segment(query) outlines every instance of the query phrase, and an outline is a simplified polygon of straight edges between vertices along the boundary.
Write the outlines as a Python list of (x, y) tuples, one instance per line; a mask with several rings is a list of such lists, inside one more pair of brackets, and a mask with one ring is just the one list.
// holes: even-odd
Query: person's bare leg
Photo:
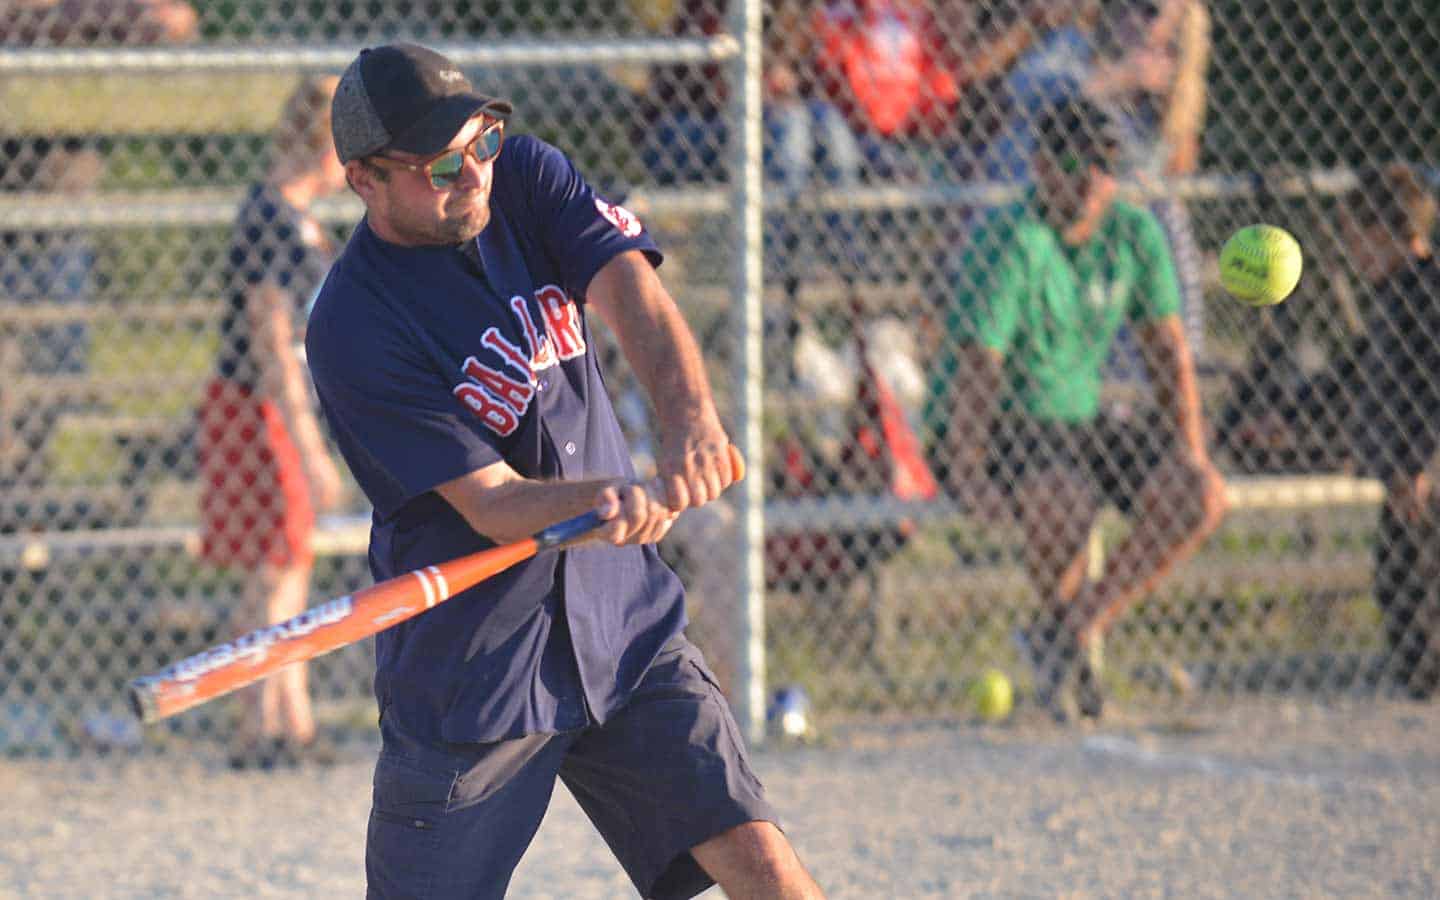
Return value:
[[(275, 697), (275, 734), (291, 738), (300, 743), (307, 743), (314, 739), (316, 729), (308, 686), (308, 667), (303, 663), (287, 667), (268, 679)], [(268, 622), (273, 624), (293, 617), (304, 611), (308, 597), (312, 567), (308, 562), (277, 570), (267, 609)]]
[(745, 823), (693, 847), (691, 853), (695, 860), (719, 885), (729, 900), (814, 900), (825, 895), (805, 869), (788, 841), (774, 824), (762, 821)]
[[(1086, 482), (1066, 470), (1057, 468), (1029, 472), (1015, 490), (1016, 510), (1025, 537), (1024, 550), (1025, 566), (1040, 603), (1034, 622), (1019, 632), (1022, 653), (1033, 670), (1033, 700), (1059, 721), (1068, 721), (1072, 715), (1068, 687), (1078, 648), (1072, 616), (1074, 600), (1080, 595), (1088, 569), (1089, 534), (1099, 509), (1094, 494)], [(1077, 703), (1077, 711), (1095, 715)]]
[[(234, 738), (239, 757), (256, 752), (264, 741), (281, 735), (280, 691), (275, 678), (267, 678), (244, 688), (238, 693), (239, 713)], [(232, 623), (232, 630), (236, 636), (243, 635), (269, 624), (270, 608), (281, 570), (268, 566), (246, 573), (239, 610)]]
[(1060, 469), (1046, 469), (1026, 475), (1014, 492), (1017, 512), (1024, 536), (1024, 563), (1031, 582), (1041, 602), (1058, 620), (1064, 617), (1065, 607), (1080, 593), (1087, 572), (1089, 532), (1098, 513), (1095, 495), (1082, 480)]
[(1101, 578), (1082, 592), (1077, 611), (1082, 623), (1081, 642), (1096, 634), (1103, 634), (1128, 607), (1153, 590), (1180, 563), (1192, 556), (1223, 519), (1226, 506), (1223, 482), (1205, 478), (1200, 471), (1177, 461), (1167, 461), (1153, 470), (1141, 487), (1129, 535), (1106, 560)]

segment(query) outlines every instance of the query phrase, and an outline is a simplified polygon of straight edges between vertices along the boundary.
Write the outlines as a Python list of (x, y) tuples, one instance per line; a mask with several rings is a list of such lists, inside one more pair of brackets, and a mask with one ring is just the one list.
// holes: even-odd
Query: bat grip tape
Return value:
[(563, 545), (584, 537), (602, 526), (604, 522), (597, 511), (592, 510), (579, 516), (552, 525), (534, 535), (537, 551)]

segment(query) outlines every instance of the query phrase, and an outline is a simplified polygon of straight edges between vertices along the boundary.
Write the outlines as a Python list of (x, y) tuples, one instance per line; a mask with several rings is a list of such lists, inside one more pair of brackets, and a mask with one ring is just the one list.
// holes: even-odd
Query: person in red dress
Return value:
[[(296, 616), (306, 605), (313, 560), (311, 541), (317, 510), (337, 506), (343, 490), (340, 476), (321, 435), (300, 351), (306, 312), (334, 256), (331, 241), (309, 211), (314, 200), (342, 189), (346, 183), (330, 137), (329, 108), (337, 79), (323, 76), (303, 82), (287, 102), (273, 137), (266, 177), (248, 191), (236, 221), (227, 267), (228, 304), (221, 323), (217, 371), (207, 388), (200, 416), (202, 558), (212, 563), (247, 570), (247, 600), (236, 620), (241, 632)], [(248, 691), (230, 762), (237, 766), (271, 766), (315, 746), (316, 730), (304, 666), (297, 664)]]

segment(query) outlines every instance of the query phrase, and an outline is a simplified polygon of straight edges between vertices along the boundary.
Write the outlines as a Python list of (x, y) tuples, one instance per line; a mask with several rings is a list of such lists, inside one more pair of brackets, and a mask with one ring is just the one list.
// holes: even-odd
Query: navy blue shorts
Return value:
[(368, 898), (500, 898), (546, 812), (558, 775), (608, 844), (642, 897), (691, 898), (713, 884), (688, 849), (747, 821), (779, 822), (749, 764), (736, 722), (700, 652), (687, 640), (678, 637), (656, 658), (625, 708), (603, 724), (574, 732), (528, 736), (490, 744), (423, 744), (400, 731), (389, 716), (381, 719), (383, 746), (377, 763), (367, 841)]

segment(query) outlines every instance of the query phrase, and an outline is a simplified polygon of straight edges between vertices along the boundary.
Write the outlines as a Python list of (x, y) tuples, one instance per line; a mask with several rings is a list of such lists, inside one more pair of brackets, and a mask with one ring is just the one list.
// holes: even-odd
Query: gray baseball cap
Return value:
[(445, 56), (416, 44), (397, 43), (363, 50), (342, 75), (332, 102), (332, 135), (341, 163), (393, 149), (424, 156), (443, 150), (469, 119), (482, 112), (501, 119), (512, 113), (510, 102), (477, 93), (461, 70)]

